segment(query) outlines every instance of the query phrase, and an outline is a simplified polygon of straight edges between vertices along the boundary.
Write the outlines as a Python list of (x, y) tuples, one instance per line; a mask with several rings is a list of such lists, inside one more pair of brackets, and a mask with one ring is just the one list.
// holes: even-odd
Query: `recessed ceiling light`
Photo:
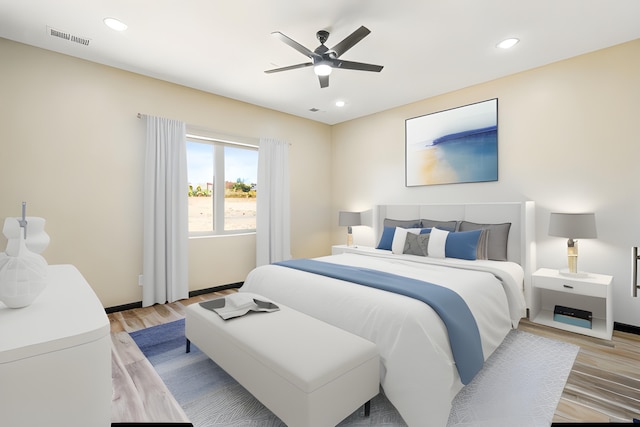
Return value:
[(504, 49), (508, 49), (516, 45), (519, 41), (519, 39), (515, 38), (511, 38), (504, 40), (497, 44), (497, 47)]
[(108, 17), (103, 20), (104, 23), (110, 28), (116, 31), (123, 31), (127, 29), (128, 27), (126, 24), (119, 20), (115, 18)]
[(335, 105), (338, 107), (344, 107), (345, 105), (345, 101), (339, 100), (335, 102)]

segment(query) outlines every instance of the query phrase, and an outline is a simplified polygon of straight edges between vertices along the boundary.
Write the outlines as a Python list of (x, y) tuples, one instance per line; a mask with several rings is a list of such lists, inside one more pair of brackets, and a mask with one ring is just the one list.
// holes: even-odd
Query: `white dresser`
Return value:
[(80, 272), (73, 265), (53, 265), (48, 267), (48, 285), (31, 306), (19, 309), (10, 309), (0, 302), (0, 424), (15, 427), (58, 426), (71, 427), (110, 426), (112, 391), (111, 368), (111, 346), (109, 321), (99, 300)]

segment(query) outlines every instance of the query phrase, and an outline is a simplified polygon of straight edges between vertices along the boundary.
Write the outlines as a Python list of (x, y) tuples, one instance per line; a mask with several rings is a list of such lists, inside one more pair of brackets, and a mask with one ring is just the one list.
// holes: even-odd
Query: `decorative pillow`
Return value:
[(490, 231), (487, 229), (482, 229), (481, 232), (477, 247), (476, 258), (478, 260), (488, 260), (488, 236)]
[(410, 220), (397, 220), (393, 219), (385, 218), (383, 222), (383, 227), (390, 227), (413, 228), (420, 228), (420, 219)]
[(421, 233), (419, 234), (407, 233), (403, 254), (409, 254), (421, 256), (428, 256), (428, 244), (430, 237), (430, 233)]
[(465, 221), (461, 221), (459, 228), (460, 231), (465, 231), (481, 229), (485, 229), (489, 230), (489, 234), (487, 237), (487, 259), (499, 261), (507, 261), (507, 248), (509, 232), (512, 223), (492, 224), (481, 224)]
[(458, 221), (452, 220), (454, 221), (441, 221), (425, 219), (420, 219), (421, 227), (426, 228), (431, 228), (436, 227), (440, 229), (440, 230), (444, 230), (452, 232), (456, 231), (456, 226), (457, 228)]
[(383, 232), (378, 245), (375, 249), (391, 250), (394, 236), (395, 232), (395, 227), (384, 227)]
[(469, 260), (476, 260), (478, 243), (483, 230), (477, 230), (460, 232), (448, 233), (445, 246), (445, 257)]
[(402, 254), (403, 252), (406, 240), (408, 234), (418, 235), (422, 229), (418, 228), (408, 228), (396, 227), (394, 234), (392, 245), (391, 249), (394, 254)]
[(447, 239), (447, 237), (450, 233), (448, 231), (433, 227), (430, 234), (430, 238), (428, 244), (428, 256), (436, 258), (445, 258), (446, 254), (445, 248)]

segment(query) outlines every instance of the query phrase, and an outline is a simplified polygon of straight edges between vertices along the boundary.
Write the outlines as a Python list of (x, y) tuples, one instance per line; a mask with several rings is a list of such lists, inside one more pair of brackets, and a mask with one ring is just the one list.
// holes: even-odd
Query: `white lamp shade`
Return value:
[(597, 234), (594, 213), (551, 213), (549, 229), (548, 235), (553, 236), (575, 239), (596, 238)]

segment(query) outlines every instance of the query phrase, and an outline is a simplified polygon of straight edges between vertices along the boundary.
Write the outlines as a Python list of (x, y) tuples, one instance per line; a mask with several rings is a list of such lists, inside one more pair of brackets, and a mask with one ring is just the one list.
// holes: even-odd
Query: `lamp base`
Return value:
[(347, 246), (349, 247), (353, 246), (353, 235), (349, 233), (348, 235), (347, 233)]
[(574, 239), (569, 239), (567, 248), (568, 260), (568, 269), (570, 273), (577, 273), (578, 255), (578, 250), (577, 241), (573, 240)]

